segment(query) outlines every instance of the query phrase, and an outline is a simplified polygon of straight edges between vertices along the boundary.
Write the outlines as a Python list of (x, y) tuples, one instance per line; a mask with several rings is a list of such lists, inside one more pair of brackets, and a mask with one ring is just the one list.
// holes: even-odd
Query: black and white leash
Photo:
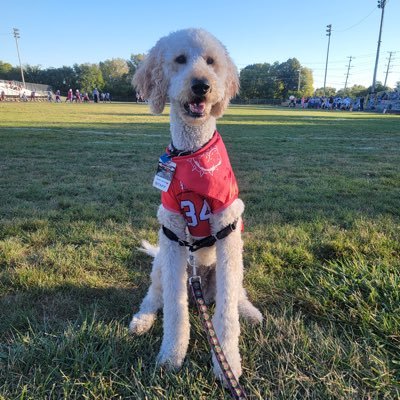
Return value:
[(213, 326), (209, 312), (205, 302), (201, 285), (201, 277), (197, 275), (197, 269), (193, 253), (201, 248), (213, 246), (216, 241), (224, 238), (236, 229), (237, 221), (235, 221), (218, 232), (203, 239), (198, 240), (192, 243), (180, 239), (170, 230), (163, 226), (162, 228), (164, 233), (170, 240), (175, 241), (181, 246), (188, 247), (190, 252), (188, 262), (192, 269), (192, 275), (189, 279), (191, 290), (193, 296), (204, 328), (206, 332), (208, 341), (213, 352), (218, 362), (225, 380), (233, 398), (237, 400), (243, 400), (248, 398), (244, 390), (235, 376), (227, 360)]
[(206, 332), (208, 341), (216, 359), (220, 367), (226, 383), (227, 384), (233, 398), (239, 400), (243, 400), (248, 398), (244, 390), (232, 371), (222, 348), (220, 344), (213, 325), (204, 298), (201, 285), (201, 278), (197, 274), (195, 262), (193, 254), (190, 254), (189, 259), (189, 264), (191, 265), (193, 270), (192, 275), (189, 279), (191, 290), (204, 328)]

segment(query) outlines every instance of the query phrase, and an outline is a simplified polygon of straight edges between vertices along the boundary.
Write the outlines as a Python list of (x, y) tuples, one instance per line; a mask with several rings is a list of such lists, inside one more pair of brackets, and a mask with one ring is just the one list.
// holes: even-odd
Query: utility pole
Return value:
[(325, 26), (327, 27), (326, 32), (326, 36), (328, 36), (328, 43), (326, 61), (325, 72), (324, 83), (323, 92), (325, 97), (326, 87), (326, 80), (327, 74), (328, 60), (329, 56), (330, 42), (332, 26), (330, 23), (329, 25)]
[(372, 86), (371, 93), (372, 95), (375, 91), (376, 85), (376, 78), (378, 65), (380, 49), (381, 41), (382, 31), (384, 16), (384, 12), (387, 0), (378, 0), (378, 8), (382, 9), (381, 16), (380, 27), (378, 41), (376, 57), (374, 72)]
[(347, 86), (348, 79), (351, 66), (352, 56), (348, 57), (349, 59), (348, 67), (347, 70), (346, 79), (345, 83), (344, 90), (346, 90)]
[(21, 74), (23, 85), (24, 89), (26, 87), (25, 84), (24, 76), (23, 71), (20, 55), (19, 51), (18, 40), (20, 37), (19, 29), (15, 28), (13, 28), (13, 32), (16, 43), (17, 52), (20, 66)]
[(300, 89), (301, 75), (301, 69), (299, 69), (297, 70), (299, 74), (298, 77), (298, 86), (297, 90), (299, 93)]
[(391, 50), (389, 53), (389, 57), (386, 73), (384, 84), (385, 88), (386, 86), (387, 80), (389, 72), (390, 65), (393, 52)]

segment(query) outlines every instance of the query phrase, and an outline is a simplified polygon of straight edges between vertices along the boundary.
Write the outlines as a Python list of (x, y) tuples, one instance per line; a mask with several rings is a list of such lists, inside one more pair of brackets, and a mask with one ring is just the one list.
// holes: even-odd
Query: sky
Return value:
[[(184, 1), (177, 0), (159, 1), (116, 0), (112, 1), (72, 0), (61, 2), (50, 0), (20, 0), (12, 3), (7, 12), (2, 13), (0, 29), (0, 60), (18, 66), (18, 60), (13, 28), (20, 29), (19, 48), (23, 64), (40, 65), (44, 68), (85, 63), (95, 63), (113, 58), (129, 58), (131, 54), (146, 53), (159, 38), (175, 30), (191, 27), (201, 27), (211, 32), (224, 43), (239, 70), (250, 64), (282, 62), (295, 56), (303, 66), (313, 69), (314, 89), (323, 86), (328, 39), (325, 32), (327, 24), (332, 24), (332, 32), (326, 85), (339, 89), (344, 87), (349, 57), (352, 57), (348, 86), (355, 84), (372, 85), (381, 14), (376, 0), (277, 0), (220, 0)], [(380, 57), (378, 67), (377, 80), (384, 82), (388, 63), (389, 52), (393, 51), (387, 83), (392, 88), (400, 78), (400, 0), (387, 0), (384, 17)]]

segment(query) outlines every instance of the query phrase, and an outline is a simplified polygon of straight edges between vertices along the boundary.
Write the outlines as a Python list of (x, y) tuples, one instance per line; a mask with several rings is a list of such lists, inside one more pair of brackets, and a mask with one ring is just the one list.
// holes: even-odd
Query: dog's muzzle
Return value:
[(207, 79), (193, 79), (191, 83), (191, 90), (193, 95), (193, 99), (189, 102), (185, 103), (183, 106), (186, 112), (190, 117), (195, 118), (201, 118), (205, 116), (206, 108), (206, 98), (207, 94), (211, 92), (211, 87)]

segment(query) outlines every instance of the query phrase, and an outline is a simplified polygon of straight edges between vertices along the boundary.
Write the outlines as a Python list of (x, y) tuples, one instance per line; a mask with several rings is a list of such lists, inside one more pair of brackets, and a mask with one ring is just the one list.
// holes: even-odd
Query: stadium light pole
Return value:
[(378, 66), (379, 57), (381, 41), (383, 23), (385, 6), (386, 6), (386, 0), (378, 0), (378, 8), (382, 9), (381, 16), (380, 27), (378, 41), (376, 57), (374, 72), (372, 86), (371, 93), (372, 95), (375, 91), (376, 85), (376, 78)]
[(329, 54), (330, 44), (331, 32), (332, 28), (332, 24), (330, 24), (325, 27), (327, 27), (326, 32), (326, 36), (328, 36), (328, 43), (326, 61), (325, 71), (324, 82), (323, 93), (325, 97), (326, 91), (326, 83), (327, 71)]
[(297, 70), (299, 74), (298, 77), (298, 86), (297, 91), (300, 92), (300, 88), (301, 76), (301, 68)]
[(19, 51), (18, 40), (20, 37), (19, 29), (15, 28), (13, 28), (13, 32), (16, 43), (17, 52), (20, 66), (21, 74), (23, 85), (24, 89), (25, 87), (26, 89), (25, 82), (22, 65)]

